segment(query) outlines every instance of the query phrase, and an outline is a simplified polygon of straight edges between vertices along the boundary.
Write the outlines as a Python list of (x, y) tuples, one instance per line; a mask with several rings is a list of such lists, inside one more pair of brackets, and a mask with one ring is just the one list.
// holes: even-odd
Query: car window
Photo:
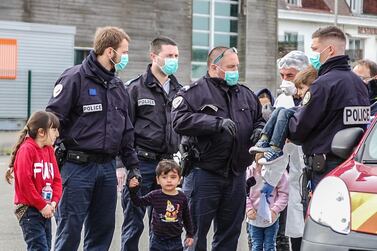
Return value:
[(377, 161), (377, 128), (376, 124), (375, 124), (372, 129), (372, 130), (369, 134), (365, 142), (365, 146), (362, 159), (365, 160), (373, 161)]

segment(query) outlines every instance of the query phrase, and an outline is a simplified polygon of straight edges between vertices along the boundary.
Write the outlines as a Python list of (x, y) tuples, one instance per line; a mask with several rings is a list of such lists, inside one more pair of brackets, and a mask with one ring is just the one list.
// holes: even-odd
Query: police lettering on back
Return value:
[(370, 116), (370, 107), (368, 106), (356, 106), (354, 107), (345, 107), (344, 110), (343, 117), (343, 121), (344, 125), (364, 124), (368, 123)]

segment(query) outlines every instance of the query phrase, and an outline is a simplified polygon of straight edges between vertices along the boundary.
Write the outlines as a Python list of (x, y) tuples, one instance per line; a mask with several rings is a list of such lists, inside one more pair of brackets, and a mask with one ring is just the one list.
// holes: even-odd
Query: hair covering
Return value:
[(264, 93), (268, 96), (270, 100), (272, 105), (274, 104), (274, 98), (270, 90), (266, 88), (264, 88), (260, 90), (255, 93), (258, 98), (260, 98), (258, 97)]
[(283, 68), (294, 68), (298, 70), (298, 71), (302, 71), (304, 69), (309, 65), (309, 61), (307, 56), (303, 53), (305, 52), (295, 50), (290, 52), (283, 57), (277, 60), (277, 65), (279, 70)]

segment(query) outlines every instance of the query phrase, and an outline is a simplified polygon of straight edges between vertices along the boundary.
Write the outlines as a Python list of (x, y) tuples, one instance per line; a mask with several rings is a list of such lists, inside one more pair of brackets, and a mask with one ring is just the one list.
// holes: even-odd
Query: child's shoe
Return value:
[(251, 154), (257, 152), (265, 152), (269, 150), (270, 149), (270, 145), (269, 142), (260, 140), (254, 145), (256, 146), (252, 146), (249, 150), (250, 155)]
[(262, 165), (266, 165), (271, 164), (283, 158), (283, 151), (276, 151), (271, 148), (267, 150), (269, 151), (264, 152), (264, 158), (262, 158), (257, 162)]

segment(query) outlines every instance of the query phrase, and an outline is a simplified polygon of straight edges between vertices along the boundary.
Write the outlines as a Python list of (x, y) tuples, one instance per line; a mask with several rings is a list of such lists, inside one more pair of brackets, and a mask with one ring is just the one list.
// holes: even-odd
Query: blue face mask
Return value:
[[(121, 57), (121, 59), (119, 63), (115, 63), (112, 59), (110, 59), (114, 65), (116, 72), (120, 72), (124, 70), (125, 70), (126, 67), (128, 63), (129, 59), (128, 54), (122, 54)], [(117, 52), (116, 52), (113, 48), (113, 51), (117, 54), (119, 53)]]
[(322, 65), (320, 61), (320, 53), (318, 52), (312, 52), (312, 53), (309, 58), (310, 62), (314, 69), (316, 69), (318, 71), (321, 65)]
[(237, 71), (225, 71), (225, 76), (224, 80), (226, 81), (228, 86), (233, 86), (237, 85), (239, 78), (239, 72)]
[(162, 72), (166, 75), (168, 76), (176, 73), (178, 69), (178, 59), (176, 58), (165, 58), (165, 62), (164, 66), (161, 67)]
[(313, 67), (314, 68), (318, 71), (322, 64), (320, 61), (320, 56), (323, 52), (329, 48), (328, 46), (327, 48), (326, 48), (320, 52), (312, 52), (310, 56), (309, 55), (309, 60), (311, 64)]

